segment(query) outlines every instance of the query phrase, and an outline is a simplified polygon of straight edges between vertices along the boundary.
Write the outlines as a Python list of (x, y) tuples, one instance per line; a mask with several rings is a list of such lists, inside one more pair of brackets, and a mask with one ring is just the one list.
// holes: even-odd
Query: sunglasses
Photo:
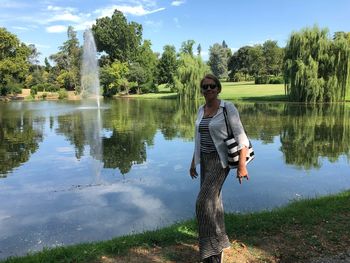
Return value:
[(210, 88), (212, 90), (218, 87), (217, 86), (216, 84), (205, 84), (207, 85), (202, 85), (201, 88), (203, 90), (208, 90)]

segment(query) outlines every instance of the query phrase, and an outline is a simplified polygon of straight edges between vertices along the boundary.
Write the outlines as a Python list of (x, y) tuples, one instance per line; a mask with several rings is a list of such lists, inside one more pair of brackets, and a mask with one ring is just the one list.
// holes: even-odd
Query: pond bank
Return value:
[[(319, 258), (344, 260), (348, 255), (348, 250), (350, 243), (350, 190), (335, 195), (293, 202), (287, 206), (269, 211), (247, 214), (227, 214), (225, 218), (227, 231), (232, 244), (231, 248), (225, 252), (226, 256), (225, 262), (322, 262)], [(128, 236), (120, 237), (107, 241), (48, 249), (38, 253), (20, 258), (12, 258), (2, 261), (7, 263), (22, 262), (164, 262), (198, 262), (198, 254), (196, 225), (194, 220), (183, 222), (158, 230)]]

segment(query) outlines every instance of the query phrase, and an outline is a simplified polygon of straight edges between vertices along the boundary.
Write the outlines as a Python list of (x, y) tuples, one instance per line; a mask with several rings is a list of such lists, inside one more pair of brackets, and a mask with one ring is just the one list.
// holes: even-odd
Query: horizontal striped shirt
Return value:
[(201, 148), (200, 146), (201, 153), (202, 152), (207, 153), (211, 153), (216, 151), (216, 149), (213, 141), (209, 131), (209, 124), (212, 118), (213, 117), (203, 117), (199, 125), (200, 141)]

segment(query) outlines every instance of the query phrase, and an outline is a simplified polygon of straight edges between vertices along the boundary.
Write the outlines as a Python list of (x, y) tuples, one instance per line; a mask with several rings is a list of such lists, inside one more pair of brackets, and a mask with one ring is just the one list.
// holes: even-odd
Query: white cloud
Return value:
[(26, 31), (31, 30), (27, 27), (19, 26), (12, 26), (12, 28), (17, 30)]
[(56, 25), (52, 26), (46, 27), (46, 31), (49, 33), (58, 33), (65, 32), (67, 31), (67, 27), (62, 25)]
[(177, 17), (176, 16), (173, 20), (175, 24), (175, 25), (177, 28), (181, 28), (181, 26)]
[(88, 21), (84, 21), (78, 24), (74, 25), (74, 29), (78, 31), (82, 31), (92, 27), (92, 26), (95, 22), (95, 20), (86, 20)]
[(48, 22), (61, 21), (63, 21), (78, 22), (82, 19), (79, 16), (71, 14), (72, 13), (66, 13), (66, 12), (64, 13), (55, 15), (51, 18), (47, 20)]
[(47, 10), (52, 11), (60, 11), (69, 12), (73, 12), (77, 10), (75, 8), (67, 7), (62, 7), (49, 5), (47, 8)]
[(171, 5), (174, 6), (179, 6), (185, 3), (185, 1), (183, 0), (176, 0), (172, 2)]
[(165, 10), (165, 8), (161, 8), (150, 10), (145, 9), (142, 5), (133, 6), (127, 5), (115, 5), (101, 9), (95, 10), (97, 11), (94, 12), (99, 14), (99, 17), (103, 17), (108, 16), (110, 17), (113, 13), (115, 9), (119, 10), (120, 11), (124, 14), (126, 15), (128, 14), (136, 16), (142, 16), (158, 12), (164, 10)]
[(28, 4), (21, 2), (6, 0), (1, 0), (0, 3), (0, 8), (10, 8), (14, 9), (26, 7), (28, 6)]

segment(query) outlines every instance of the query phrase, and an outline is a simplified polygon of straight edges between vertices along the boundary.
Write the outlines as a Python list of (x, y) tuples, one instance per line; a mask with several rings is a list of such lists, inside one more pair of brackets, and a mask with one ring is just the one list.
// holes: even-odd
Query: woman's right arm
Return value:
[(193, 156), (189, 172), (192, 179), (193, 179), (197, 178), (198, 174), (196, 170), (195, 162), (194, 158), (194, 154)]

